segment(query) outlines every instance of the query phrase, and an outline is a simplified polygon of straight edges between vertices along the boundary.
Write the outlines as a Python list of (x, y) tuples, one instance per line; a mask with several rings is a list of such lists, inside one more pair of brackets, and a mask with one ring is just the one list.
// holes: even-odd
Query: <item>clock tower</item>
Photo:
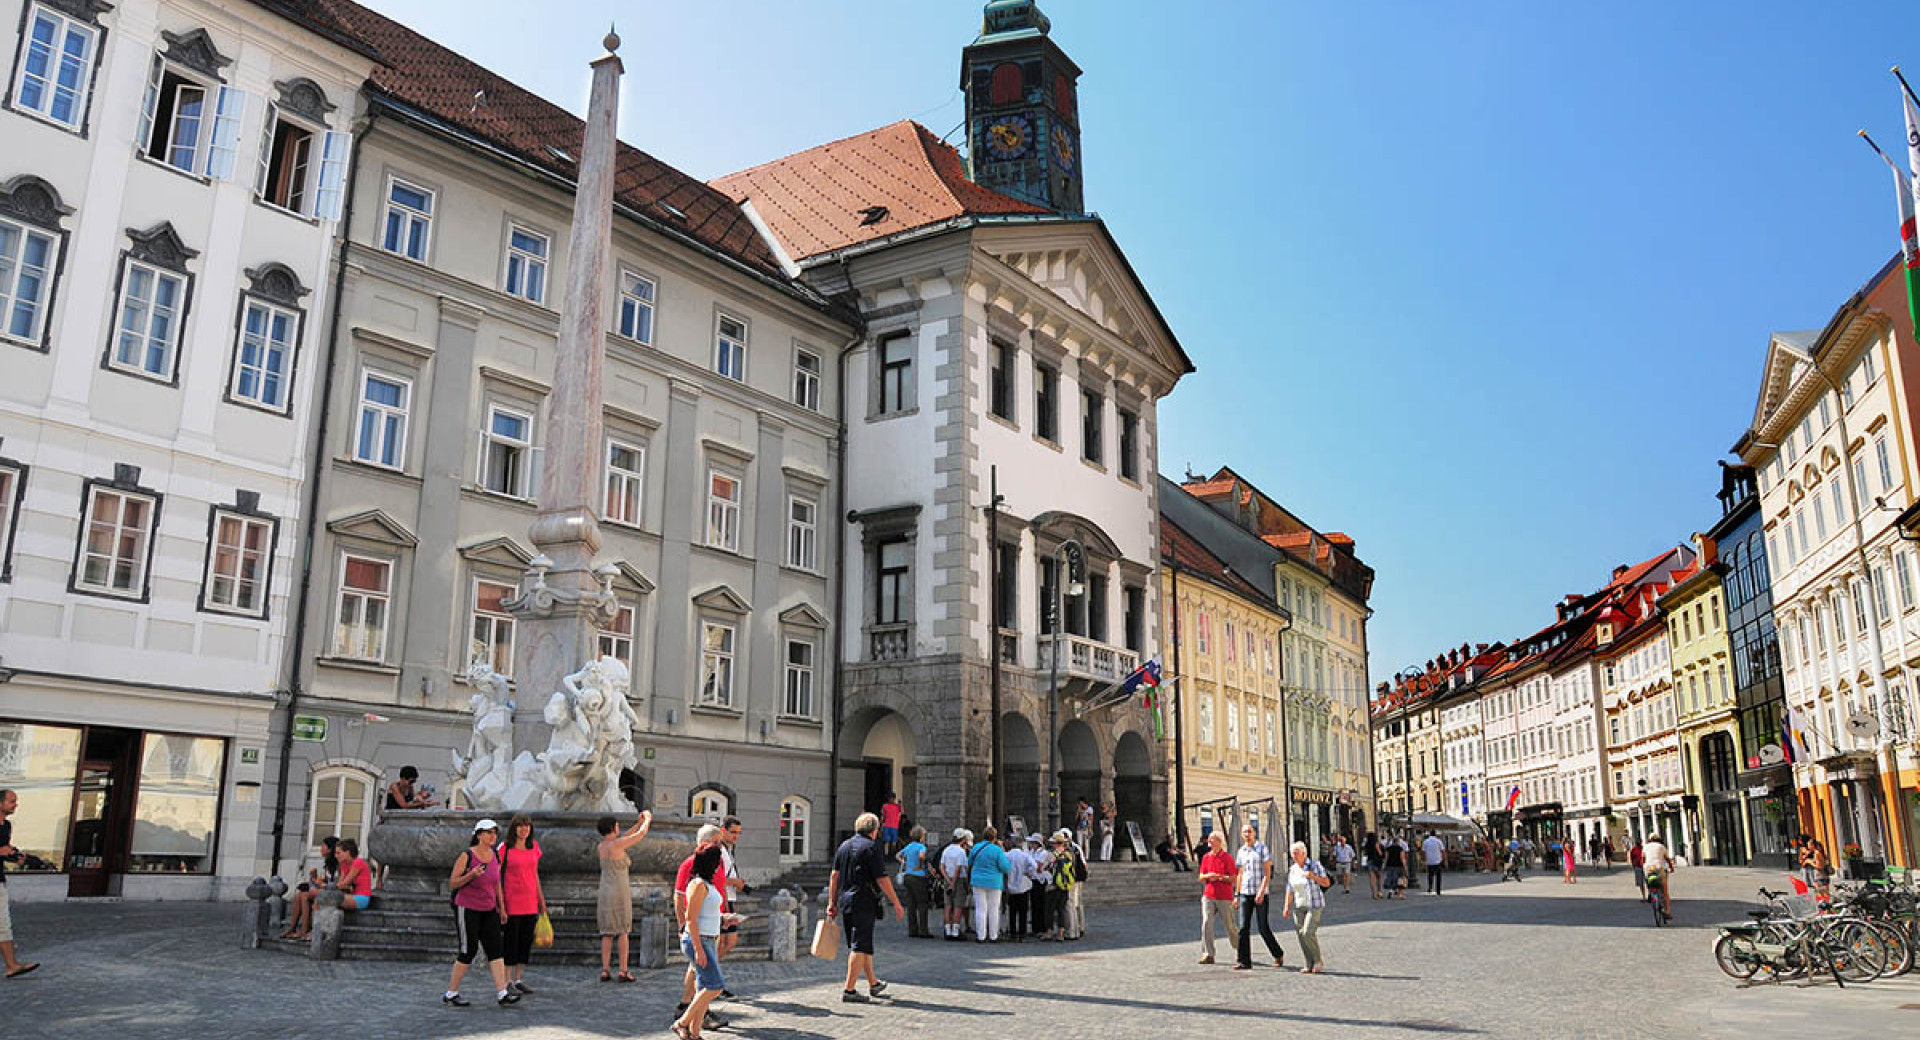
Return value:
[(1084, 213), (1077, 94), (1079, 69), (1049, 37), (1050, 23), (1033, 0), (991, 0), (985, 5), (981, 35), (964, 49), (961, 87), (966, 97), (966, 121), (971, 178), (980, 185), (1062, 213)]

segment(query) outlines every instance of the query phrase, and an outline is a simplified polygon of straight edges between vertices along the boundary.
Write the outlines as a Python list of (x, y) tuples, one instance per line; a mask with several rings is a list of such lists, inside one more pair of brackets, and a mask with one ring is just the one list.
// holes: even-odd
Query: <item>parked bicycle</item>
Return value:
[(1816, 974), (1827, 974), (1842, 988), (1849, 982), (1868, 982), (1879, 977), (1888, 969), (1889, 949), (1878, 927), (1855, 912), (1824, 907), (1814, 895), (1788, 895), (1763, 888), (1758, 891), (1770, 908), (1749, 912), (1750, 923), (1721, 926), (1714, 948), (1715, 962), (1726, 975), (1744, 982), (1765, 982), (1805, 978), (1812, 985)]

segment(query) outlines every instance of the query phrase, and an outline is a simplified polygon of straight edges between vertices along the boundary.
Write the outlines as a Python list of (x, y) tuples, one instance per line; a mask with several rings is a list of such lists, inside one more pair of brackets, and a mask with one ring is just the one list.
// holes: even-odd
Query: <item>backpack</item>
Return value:
[(1082, 883), (1084, 865), (1078, 855), (1069, 850), (1065, 855), (1055, 855), (1053, 874), (1053, 882), (1055, 887), (1062, 891), (1070, 891)]

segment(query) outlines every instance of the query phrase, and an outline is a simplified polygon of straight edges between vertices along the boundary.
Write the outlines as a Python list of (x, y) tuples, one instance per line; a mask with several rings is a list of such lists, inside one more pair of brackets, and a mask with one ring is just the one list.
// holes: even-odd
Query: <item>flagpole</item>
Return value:
[(1897, 168), (1891, 159), (1874, 141), (1865, 129), (1859, 129), (1857, 134), (1873, 151), (1877, 155), (1891, 167)]
[(1906, 80), (1899, 65), (1895, 64), (1891, 67), (1891, 71), (1899, 81), (1909, 99), (1913, 100), (1916, 105), (1920, 105), (1920, 98)]

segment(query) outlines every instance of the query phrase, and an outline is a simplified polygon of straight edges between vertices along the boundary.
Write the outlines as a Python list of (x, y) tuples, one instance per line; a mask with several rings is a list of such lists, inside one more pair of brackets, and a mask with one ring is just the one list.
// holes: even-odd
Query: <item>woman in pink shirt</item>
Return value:
[(530, 816), (518, 814), (511, 819), (502, 854), (504, 899), (507, 918), (504, 928), (504, 957), (509, 988), (520, 994), (529, 994), (533, 991), (521, 980), (531, 952), (537, 921), (547, 910), (539, 875), (539, 863), (542, 854)]
[(336, 863), (340, 866), (336, 886), (345, 893), (342, 902), (343, 909), (363, 910), (368, 907), (373, 886), (371, 869), (367, 861), (359, 856), (357, 842), (349, 837), (340, 841), (335, 851)]

